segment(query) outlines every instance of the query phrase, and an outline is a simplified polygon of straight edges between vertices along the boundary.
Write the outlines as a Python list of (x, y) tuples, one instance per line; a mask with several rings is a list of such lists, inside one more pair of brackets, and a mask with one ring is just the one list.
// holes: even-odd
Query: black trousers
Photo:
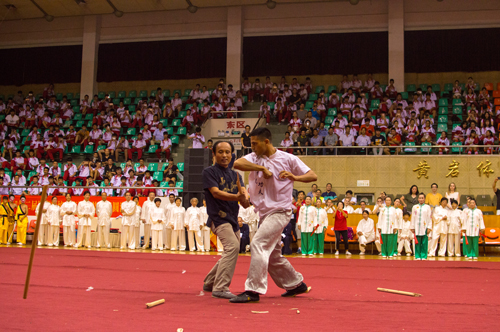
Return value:
[(339, 250), (340, 236), (342, 236), (342, 239), (344, 243), (345, 249), (347, 252), (349, 247), (348, 244), (348, 232), (347, 230), (341, 231), (334, 230), (335, 234), (336, 240), (335, 246), (337, 251)]

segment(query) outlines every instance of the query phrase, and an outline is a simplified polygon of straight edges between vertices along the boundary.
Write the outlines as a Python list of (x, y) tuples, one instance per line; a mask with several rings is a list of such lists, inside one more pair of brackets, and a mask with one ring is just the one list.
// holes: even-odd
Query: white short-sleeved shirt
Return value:
[(243, 157), (250, 162), (265, 167), (270, 170), (273, 174), (271, 178), (265, 179), (261, 171), (258, 172), (252, 171), (249, 177), (249, 194), (256, 210), (262, 218), (274, 212), (287, 211), (292, 211), (292, 194), (294, 182), (288, 179), (280, 179), (278, 174), (282, 171), (288, 171), (295, 175), (303, 175), (310, 171), (310, 168), (301, 161), (298, 157), (282, 151), (278, 150), (270, 157), (263, 156), (258, 157), (254, 152)]

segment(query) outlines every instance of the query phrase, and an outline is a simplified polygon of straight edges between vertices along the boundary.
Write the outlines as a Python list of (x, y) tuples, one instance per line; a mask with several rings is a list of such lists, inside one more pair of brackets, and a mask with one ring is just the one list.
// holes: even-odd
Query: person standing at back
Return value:
[(277, 286), (286, 290), (282, 297), (292, 297), (310, 291), (303, 281), (303, 276), (294, 269), (288, 260), (281, 255), (281, 235), (283, 230), (289, 223), (292, 213), (292, 194), (294, 182), (312, 182), (317, 180), (317, 175), (297, 157), (288, 153), (279, 150), (272, 146), (272, 135), (269, 129), (261, 127), (254, 130), (250, 135), (253, 153), (237, 160), (234, 164), (234, 169), (251, 172), (249, 178), (249, 191), (256, 210), (259, 214), (260, 220), (260, 226), (251, 243), (251, 262), (245, 285), (245, 292), (230, 300), (233, 303), (243, 303), (259, 301), (259, 294), (267, 293), (267, 275), (268, 271)]

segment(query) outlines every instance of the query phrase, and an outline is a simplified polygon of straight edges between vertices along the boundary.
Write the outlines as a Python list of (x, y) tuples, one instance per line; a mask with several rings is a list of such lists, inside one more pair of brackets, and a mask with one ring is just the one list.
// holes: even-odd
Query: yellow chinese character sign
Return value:
[(457, 177), (459, 174), (459, 169), (458, 171), (459, 166), (459, 162), (458, 162), (454, 160), (450, 164), (448, 168), (449, 171), (447, 175), (445, 176), (447, 177), (451, 176), (452, 177)]
[(481, 162), (477, 167), (479, 174), (480, 178), (482, 174), (485, 174), (488, 178), (489, 176), (489, 174), (494, 172), (494, 170), (490, 169), (491, 163), (489, 160), (486, 160), (486, 162)]
[(430, 167), (426, 161), (425, 159), (424, 161), (419, 163), (417, 167), (412, 171), (417, 172), (417, 178), (419, 179), (423, 176), (427, 179), (428, 179), (428, 175), (427, 174)]

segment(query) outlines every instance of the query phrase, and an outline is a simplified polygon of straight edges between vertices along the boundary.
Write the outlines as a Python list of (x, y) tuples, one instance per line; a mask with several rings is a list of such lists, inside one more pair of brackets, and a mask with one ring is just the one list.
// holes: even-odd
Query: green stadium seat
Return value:
[(75, 127), (80, 128), (82, 128), (84, 124), (84, 121), (82, 120), (78, 121), (77, 120)]
[(112, 92), (108, 92), (109, 97), (112, 99), (116, 98), (116, 92), (114, 91), (110, 91)]
[(147, 95), (147, 90), (141, 90), (139, 93), (139, 97), (142, 98), (147, 97), (145, 98), (149, 97)]
[(79, 92), (75, 94), (74, 98), (80, 100), (80, 93)]
[(448, 107), (439, 107), (439, 109), (438, 114), (441, 115), (447, 115), (448, 113)]
[(37, 175), (37, 172), (35, 171), (30, 171), (28, 176), (27, 180), (30, 180), (33, 176)]
[(330, 85), (328, 88), (328, 95), (332, 93), (331, 92), (334, 90), (337, 90), (337, 86), (335, 85)]
[(387, 87), (387, 85), (381, 84), (380, 87), (382, 90), (383, 91), (385, 92)]
[(433, 92), (439, 92), (441, 91), (440, 84), (432, 84), (432, 88)]
[(31, 146), (24, 146), (23, 150), (23, 154), (24, 153), (31, 148), (29, 147)]
[(448, 128), (448, 127), (447, 123), (438, 123), (437, 129), (437, 133), (440, 133), (444, 131), (445, 132), (447, 132)]
[(327, 115), (330, 116), (336, 116), (337, 114), (337, 108), (329, 108), (328, 111)]
[(439, 115), (438, 118), (438, 124), (444, 123), (447, 124), (448, 122), (448, 116), (446, 115)]
[(168, 119), (162, 119), (161, 118), (160, 123), (162, 123), (164, 127), (167, 127), (168, 125)]
[(179, 119), (173, 119), (171, 125), (171, 126), (175, 127), (179, 127), (181, 124), (181, 120)]
[(318, 94), (314, 93), (310, 93), (312, 94), (309, 94), (308, 100), (311, 101), (316, 101), (318, 97)]
[(447, 92), (451, 92), (453, 89), (453, 83), (446, 83), (444, 86), (444, 90), (442, 91)]
[(125, 135), (131, 136), (135, 136), (136, 134), (136, 128), (128, 128), (127, 130), (127, 134)]
[(87, 113), (85, 116), (84, 120), (87, 121), (92, 120), (93, 118), (93, 114), (91, 113)]
[(80, 106), (76, 105), (74, 105), (73, 108), (72, 107), (74, 113), (79, 113), (80, 111)]
[(463, 145), (462, 142), (454, 142), (450, 145), (454, 146), (451, 148), (452, 153), (461, 153), (463, 150), (463, 148), (460, 148), (456, 146), (461, 146)]
[(106, 149), (106, 145), (100, 145), (97, 147), (97, 151), (105, 150)]
[(140, 163), (138, 162), (134, 163), (133, 166), (134, 170), (138, 168), (140, 165)]
[(380, 104), (380, 100), (376, 99), (372, 99), (374, 100), (371, 100), (371, 104), (370, 108), (378, 108)]
[[(43, 95), (43, 94), (40, 93), (35, 96), (35, 100), (37, 101), (44, 96)], [(5, 95), (0, 95), (0, 99), (1, 97), (4, 101), (5, 102), (6, 100), (4, 96)]]
[(319, 85), (321, 86), (317, 86), (315, 89), (315, 93), (318, 94), (323, 90), (325, 90), (324, 87), (325, 86)]
[[(275, 106), (275, 102), (269, 102), (267, 103), (270, 109), (273, 110), (274, 110)], [(306, 102), (306, 106), (307, 104), (309, 102)], [(311, 106), (312, 108), (312, 105)]]
[(413, 142), (407, 141), (405, 144), (404, 152), (407, 153), (414, 153), (416, 152), (416, 148), (405, 148), (408, 147), (415, 146), (415, 142)]
[(131, 98), (136, 98), (137, 96), (137, 91), (135, 90), (131, 90), (130, 92), (129, 90), (128, 97)]
[(126, 96), (126, 91), (120, 91), (119, 90), (118, 95), (117, 97), (121, 99), (125, 98)]
[(331, 126), (334, 120), (334, 116), (326, 116), (325, 121), (325, 125), (330, 126)]
[[(22, 137), (22, 139), (21, 144), (24, 145), (26, 143), (28, 136), (24, 136), (26, 137)], [(29, 149), (29, 146), (28, 147)]]
[(185, 127), (178, 127), (178, 129), (176, 135), (186, 135), (187, 133), (187, 128)]
[(152, 90), (150, 94), (150, 96), (155, 97), (156, 97), (156, 90)]
[(56, 99), (57, 101), (61, 101), (63, 98), (63, 93), (57, 93), (56, 95)]
[(124, 97), (123, 103), (124, 101), (124, 105), (130, 105), (131, 103), (131, 98), (129, 97), (125, 98)]
[(159, 181), (160, 183), (163, 179), (163, 173), (159, 171), (157, 171), (153, 173), (153, 179)]
[(453, 99), (452, 105), (454, 106), (458, 104), (462, 104), (462, 103), (461, 99)]
[(155, 172), (159, 171), (158, 170), (158, 163), (152, 162), (151, 164), (150, 162), (147, 169), (150, 171)]
[(459, 83), (459, 85), (461, 88), (462, 92), (467, 91), (465, 90), (466, 84), (464, 83)]
[(177, 181), (175, 185), (175, 187), (182, 188), (183, 188), (183, 181)]
[(190, 93), (191, 93), (192, 89), (185, 89), (184, 92), (183, 96), (188, 97), (189, 97)]
[(121, 167), (124, 171), (126, 164), (126, 162), (122, 162), (121, 164), (120, 162), (120, 169)]
[(87, 154), (92, 154), (94, 151), (94, 145), (87, 145), (84, 150), (84, 153)]
[(173, 127), (166, 127), (165, 129), (169, 136), (173, 135)]
[(70, 105), (73, 106), (73, 107), (78, 105), (78, 100), (74, 99), (73, 98), (70, 102)]
[(187, 112), (185, 111), (180, 111), (177, 117), (177, 118), (182, 119), (186, 116)]
[(400, 92), (401, 95), (403, 100), (408, 100), (408, 92)]
[(452, 111), (452, 113), (456, 115), (460, 115), (464, 113), (463, 112), (462, 106), (453, 106)]
[(248, 96), (244, 95), (243, 98), (243, 102), (246, 104), (248, 101)]
[(172, 144), (179, 144), (179, 136), (172, 136), (171, 138)]
[(424, 93), (426, 92), (428, 85), (426, 84), (420, 84), (419, 86), (420, 88), (423, 92)]
[(68, 100), (74, 99), (74, 94), (72, 93), (67, 93), (66, 95)]
[(313, 105), (314, 105), (314, 101), (309, 100), (307, 101), (306, 101), (305, 105), (305, 109), (312, 109)]
[(170, 90), (168, 89), (164, 90), (163, 89), (163, 93), (164, 97), (167, 97), (167, 99), (170, 95)]
[[(428, 142), (424, 142), (420, 144), (423, 146), (430, 146), (428, 147), (432, 146), (432, 143)], [(426, 153), (428, 153), (430, 150), (430, 148), (423, 148), (422, 146), (421, 151), (421, 152)]]
[(193, 105), (194, 104), (186, 104), (185, 108), (183, 109), (186, 110), (190, 109)]
[(168, 182), (164, 181), (163, 180), (160, 184), (160, 187), (169, 187)]
[(416, 85), (414, 84), (411, 84), (407, 85), (407, 92), (416, 92)]
[(113, 97), (112, 102), (114, 105), (119, 105), (120, 101), (120, 99), (118, 98), (114, 98)]
[(71, 152), (72, 153), (80, 153), (81, 149), (81, 146), (77, 145), (78, 146), (73, 146)]
[(74, 121), (78, 121), (82, 120), (82, 114), (75, 114), (73, 118)]
[(134, 114), (136, 111), (136, 105), (128, 105), (128, 107), (130, 114)]
[[(137, 97), (138, 98), (134, 98), (133, 103), (135, 105), (137, 105), (141, 100), (142, 102), (143, 98)], [(145, 97), (144, 99), (146, 99)]]
[(28, 136), (30, 132), (30, 129), (23, 129), (21, 133), (21, 136), (24, 137)]
[(93, 121), (91, 120), (89, 120), (87, 124), (87, 126), (89, 129), (92, 128), (93, 124)]
[(444, 98), (440, 98), (442, 99), (439, 99), (439, 106), (448, 106), (448, 99)]
[(98, 93), (98, 97), (100, 100), (105, 98), (105, 92), (101, 91), (99, 92)]
[(151, 153), (149, 154), (155, 153), (158, 148), (158, 145), (150, 145), (148, 149), (148, 153)]
[(181, 172), (185, 171), (184, 170), (184, 163), (182, 162), (178, 162), (180, 163), (177, 163), (178, 170)]

